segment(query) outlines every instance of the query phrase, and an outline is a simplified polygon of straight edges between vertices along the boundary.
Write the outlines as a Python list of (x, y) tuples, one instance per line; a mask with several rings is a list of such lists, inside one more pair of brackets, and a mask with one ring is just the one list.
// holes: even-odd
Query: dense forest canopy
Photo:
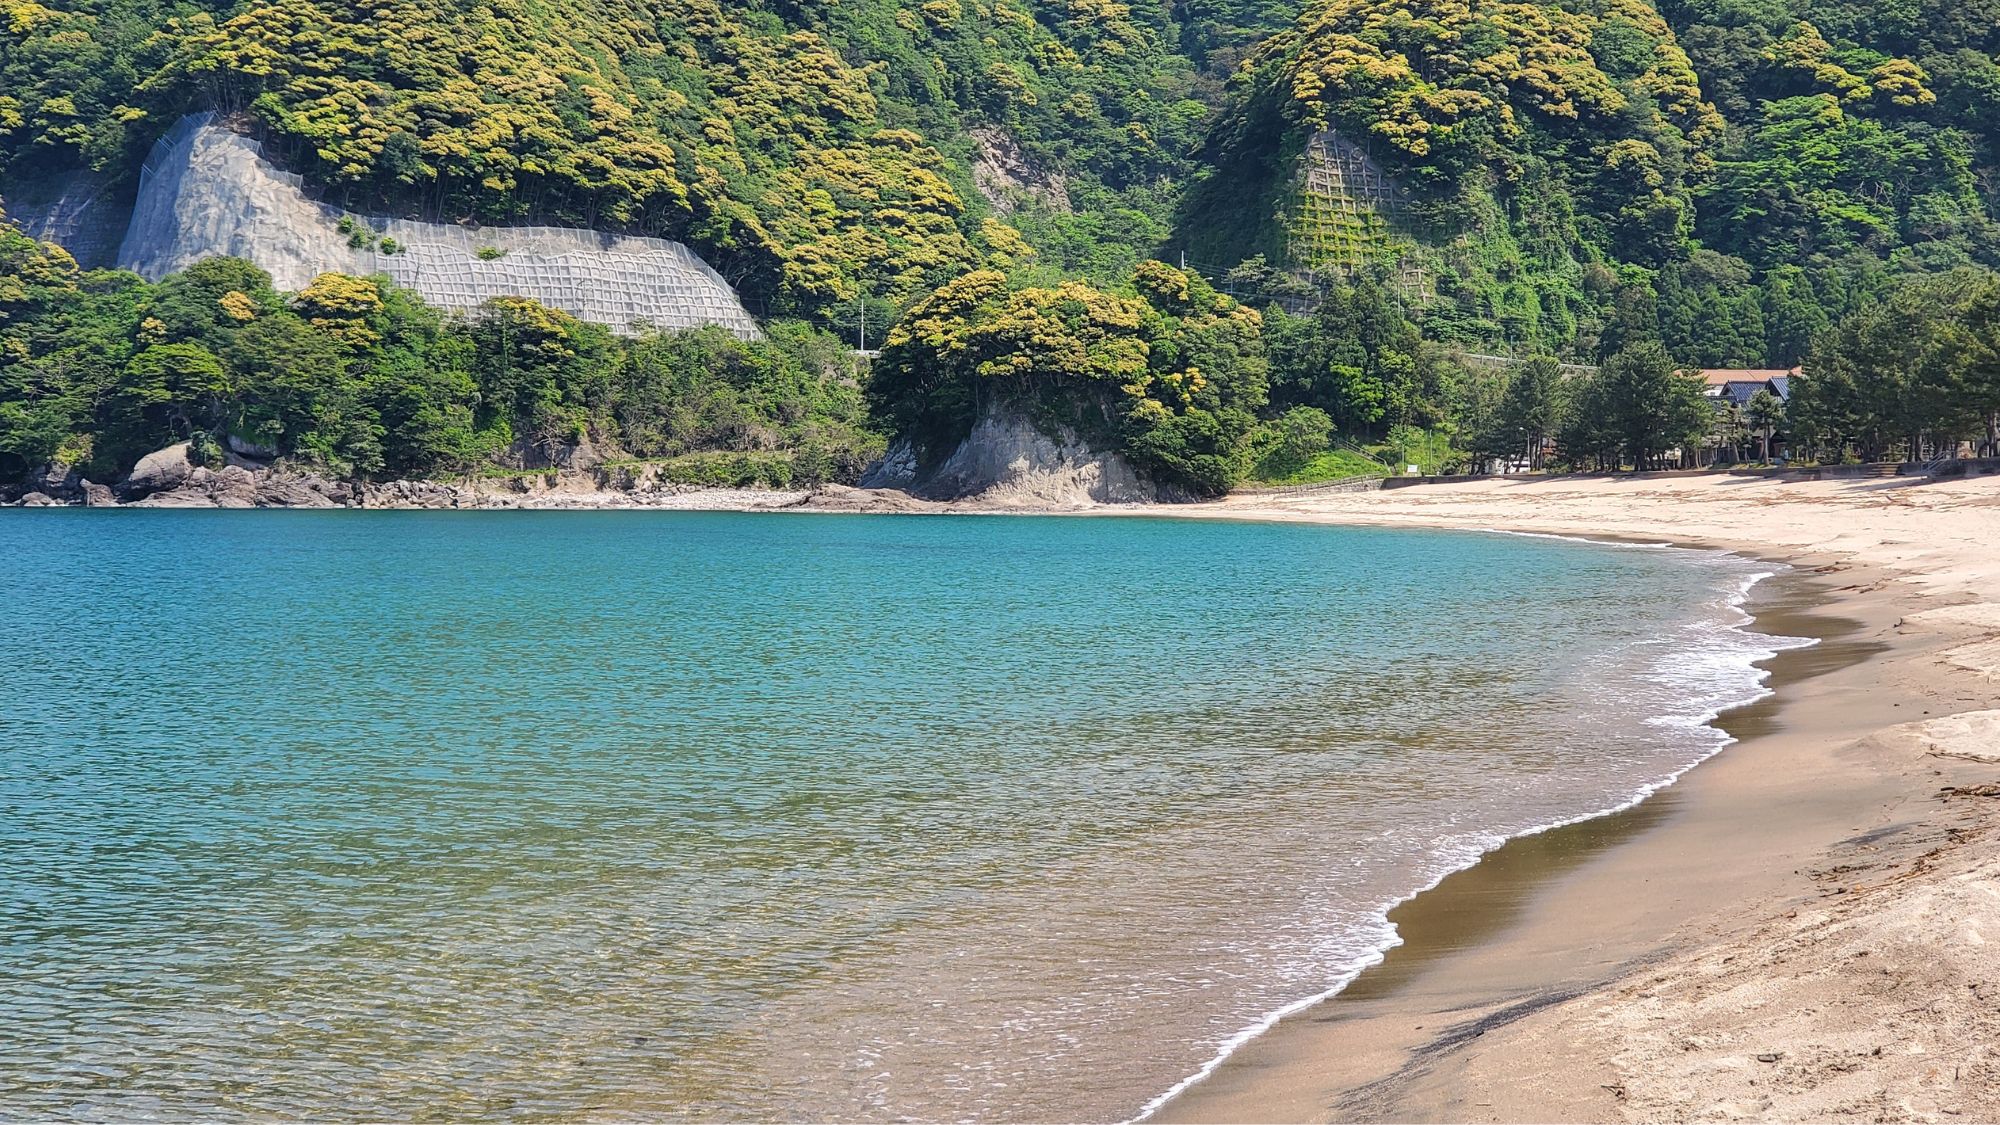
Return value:
[(2000, 263), (2000, 168), (1993, 143), (2000, 124), (2000, 13), (1992, 5), (1902, 4), (1885, 19), (1880, 5), (1791, 0), (1696, 0), (1655, 9), (1645, 3), (1486, 3), (1457, 0), (1322, 0), (1253, 55), (1204, 153), (1204, 168), (1183, 202), (1184, 238), (1198, 257), (1227, 264), (1260, 253), (1272, 261), (1311, 266), (1312, 204), (1296, 173), (1307, 136), (1325, 127), (1360, 145), (1410, 196), (1385, 226), (1352, 232), (1365, 246), (1361, 264), (1398, 278), (1408, 298), (1426, 306), (1432, 336), (1498, 350), (1556, 350), (1587, 360), (1614, 352), (1642, 306), (1673, 354), (1690, 362), (1790, 365), (1805, 355), (1795, 302), (1835, 319), (1903, 274)]
[[(1036, 165), (1060, 175), (1091, 239), (1125, 236), (1129, 258), (1165, 238), (1163, 186), (1180, 174), (1208, 113), (1201, 67), (1172, 47), (1180, 34), (1161, 10), (1100, 0), (936, 0), (911, 8), (886, 0), (825, 4), (724, 5), (713, 0), (554, 0), (544, 3), (449, 0), (266, 0), (214, 7), (147, 0), (8, 1), (0, 35), (0, 169), (81, 166), (130, 174), (145, 145), (182, 112), (202, 107), (249, 113), (278, 157), (344, 204), (487, 222), (545, 220), (658, 233), (694, 242), (761, 306), (808, 311), (866, 293), (901, 304), (988, 259), (1022, 255), (1018, 234), (993, 230), (968, 174), (968, 125), (1003, 127)], [(1060, 249), (1074, 216), (1042, 216), (1023, 224)]]
[[(248, 113), (280, 158), (344, 205), (483, 222), (546, 220), (653, 232), (694, 242), (764, 310), (813, 313), (870, 294), (894, 312), (961, 273), (984, 266), (1113, 283), (1141, 258), (1174, 245), (1221, 269), (1261, 251), (1273, 263), (1306, 268), (1295, 235), (1297, 163), (1306, 135), (1329, 127), (1362, 144), (1408, 191), (1380, 246), (1384, 259), (1426, 269), (1404, 298), (1434, 306), (1439, 337), (1590, 349), (1622, 283), (1645, 280), (1707, 248), (1753, 275), (1793, 265), (1820, 276), (1993, 263), (2000, 250), (1993, 203), (2000, 190), (2000, 6), (1915, 0), (1887, 7), (1843, 0), (1355, 0), (1189, 0), (1170, 6), (1095, 0), (971, 0), (721, 3), (716, 0), (8, 0), (0, 15), (0, 175), (83, 166), (130, 177), (146, 145), (181, 113), (203, 107)], [(988, 130), (1001, 130), (1034, 174), (1061, 187), (990, 208), (971, 173)]]

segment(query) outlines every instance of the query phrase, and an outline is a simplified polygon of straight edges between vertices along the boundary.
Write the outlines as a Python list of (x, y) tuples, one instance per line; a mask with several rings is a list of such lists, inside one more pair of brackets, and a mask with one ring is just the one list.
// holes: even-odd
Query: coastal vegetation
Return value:
[[(2000, 276), (1985, 271), (1963, 270), (1904, 283), (1879, 302), (1851, 313), (1817, 339), (1783, 420), (1790, 426), (1795, 443), (1822, 458), (1876, 460), (1898, 452), (1912, 460), (1956, 454), (1961, 441), (1971, 441), (1989, 456), (2000, 455)], [(1760, 429), (1778, 424), (1770, 405), (1763, 405)]]
[(869, 427), (851, 359), (839, 341), (800, 322), (774, 322), (762, 341), (744, 342), (715, 327), (626, 338), (522, 298), (499, 299), (473, 318), (449, 318), (386, 279), (323, 275), (298, 294), (277, 293), (265, 273), (242, 259), (212, 258), (152, 285), (127, 272), (79, 270), (68, 254), (0, 222), (0, 475), (10, 479), (51, 461), (101, 480), (115, 480), (142, 455), (171, 443), (189, 441), (195, 457), (219, 465), (231, 451), (263, 461), (282, 456), (343, 477), (458, 475), (484, 466), (541, 467), (571, 458), (586, 445), (602, 457), (675, 459), (711, 454), (676, 464), (704, 482), (743, 477), (770, 484), (853, 479), (884, 443)]
[(1004, 274), (992, 271), (969, 273), (916, 304), (890, 334), (869, 383), (871, 403), (893, 431), (909, 438), (923, 461), (948, 455), (983, 413), (997, 405), (1017, 407), (1117, 451), (1158, 478), (1197, 495), (1218, 495), (1240, 479), (1257, 412), (1267, 401), (1267, 371), (1259, 314), (1217, 293), (1198, 276), (1154, 261), (1139, 264), (1122, 294), (1071, 282), (1052, 288), (1011, 286)]

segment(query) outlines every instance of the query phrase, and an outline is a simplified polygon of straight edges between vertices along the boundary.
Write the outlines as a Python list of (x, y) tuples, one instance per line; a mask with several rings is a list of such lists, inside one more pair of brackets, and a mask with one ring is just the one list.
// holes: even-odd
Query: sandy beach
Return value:
[(1392, 915), (1406, 942), (1339, 996), (1279, 1024), (1155, 1115), (1158, 1121), (2000, 1120), (2000, 945), (2000, 615), (2000, 480), (1785, 480), (1709, 477), (1502, 479), (1296, 499), (1243, 498), (1153, 512), (1172, 516), (1510, 530), (1715, 546), (1790, 563), (1794, 570), (1761, 586), (1751, 606), (1763, 630), (1822, 639), (1770, 661), (1776, 695), (1721, 720), (1741, 741), (1633, 811), (1513, 842)]

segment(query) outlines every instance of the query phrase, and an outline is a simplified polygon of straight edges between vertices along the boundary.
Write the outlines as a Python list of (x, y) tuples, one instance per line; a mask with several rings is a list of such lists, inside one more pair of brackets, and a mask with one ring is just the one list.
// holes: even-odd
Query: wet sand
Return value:
[(1984, 1051), (2000, 1028), (1999, 959), (1985, 942), (2000, 939), (2000, 861), (1991, 847), (2000, 801), (1977, 795), (2000, 780), (2000, 716), (1993, 650), (2000, 647), (2000, 608), (1985, 604), (1988, 547), (2000, 525), (2000, 481), (1958, 482), (1916, 494), (1840, 481), (1792, 487), (1685, 478), (1664, 489), (1613, 481), (1366, 493), (1315, 504), (1214, 504), (1204, 515), (1608, 534), (1725, 547), (1793, 561), (1798, 569), (1762, 585), (1751, 605), (1760, 630), (1822, 639), (1769, 660), (1775, 694), (1720, 720), (1740, 741), (1640, 807), (1511, 843), (1391, 915), (1406, 942), (1337, 997), (1279, 1024), (1155, 1115), (1157, 1121), (1993, 1120), (2000, 1117), (2000, 1074)]

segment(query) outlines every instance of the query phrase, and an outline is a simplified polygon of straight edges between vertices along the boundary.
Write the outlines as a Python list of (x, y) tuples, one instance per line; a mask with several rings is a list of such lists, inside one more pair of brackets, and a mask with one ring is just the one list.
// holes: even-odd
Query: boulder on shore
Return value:
[(30, 474), (23, 484), (24, 491), (43, 494), (59, 503), (76, 503), (85, 499), (84, 482), (80, 475), (73, 467), (52, 461), (45, 464)]
[(344, 502), (347, 489), (317, 477), (293, 477), (270, 474), (257, 484), (254, 502), (261, 507), (285, 507), (326, 508), (340, 506), (330, 494), (338, 494)]
[(218, 507), (222, 508), (281, 507), (324, 508), (350, 506), (355, 498), (352, 486), (315, 475), (272, 470), (254, 470), (230, 464), (219, 470), (194, 467), (177, 486), (153, 491), (132, 503), (147, 507)]
[(189, 458), (190, 444), (183, 442), (154, 452), (142, 457), (124, 482), (123, 490), (127, 496), (142, 496), (175, 488), (188, 481), (193, 475), (196, 468)]

